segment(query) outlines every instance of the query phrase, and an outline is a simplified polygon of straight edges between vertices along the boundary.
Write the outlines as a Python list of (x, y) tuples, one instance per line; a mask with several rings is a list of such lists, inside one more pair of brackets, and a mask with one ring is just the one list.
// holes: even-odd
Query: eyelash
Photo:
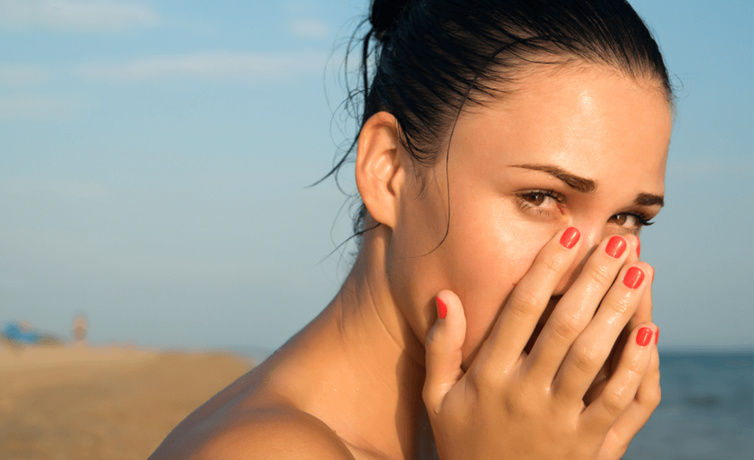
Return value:
[[(553, 190), (530, 190), (516, 194), (519, 200), (519, 206), (522, 210), (533, 211), (537, 211), (539, 215), (549, 216), (550, 211), (548, 210), (537, 209), (542, 203), (534, 204), (526, 197), (530, 198), (534, 195), (544, 195), (545, 198), (550, 198), (554, 200), (559, 204), (565, 204), (566, 201), (565, 196)], [(641, 212), (621, 212), (611, 216), (611, 219), (617, 216), (624, 215), (632, 217), (636, 220), (638, 229), (646, 226), (650, 226), (654, 224), (647, 215)]]
[(624, 215), (631, 216), (635, 218), (637, 222), (639, 227), (642, 227), (654, 225), (655, 222), (651, 221), (649, 217), (642, 213), (638, 212), (622, 212), (614, 215), (613, 217), (620, 215)]
[(532, 200), (527, 199), (527, 197), (531, 198), (534, 195), (544, 195), (545, 198), (550, 198), (554, 200), (559, 204), (565, 204), (565, 196), (553, 190), (529, 190), (517, 194), (520, 209), (528, 211), (536, 211), (540, 215), (550, 216), (550, 211), (548, 210), (539, 209), (541, 203), (533, 205)]

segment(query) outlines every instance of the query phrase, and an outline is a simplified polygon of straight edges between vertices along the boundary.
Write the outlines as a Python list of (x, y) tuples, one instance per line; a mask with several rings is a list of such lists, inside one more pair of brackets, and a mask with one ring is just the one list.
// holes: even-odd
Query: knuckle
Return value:
[(437, 336), (438, 336), (437, 329), (431, 329), (426, 336), (425, 341), (425, 349), (429, 352), (438, 351), (441, 345), (440, 341)]
[(437, 412), (439, 412), (439, 408), (437, 404), (437, 392), (433, 389), (426, 385), (425, 385), (422, 392), (422, 398), (426, 408), (436, 415)]
[(630, 313), (632, 313), (635, 308), (635, 304), (631, 300), (631, 296), (625, 296), (610, 304), (610, 310), (617, 316), (622, 317)]
[(603, 286), (609, 286), (612, 284), (613, 278), (610, 274), (610, 271), (608, 267), (604, 265), (597, 265), (590, 267), (587, 271), (588, 276), (596, 283)]
[(603, 395), (603, 405), (605, 409), (612, 417), (616, 417), (622, 413), (629, 401), (629, 396), (627, 391), (610, 391)]
[(580, 332), (580, 322), (578, 318), (572, 315), (559, 315), (555, 316), (551, 316), (549, 320), (552, 322), (552, 330), (555, 336), (556, 337), (566, 342), (569, 342), (576, 338)]
[(548, 256), (550, 257), (544, 257), (541, 261), (542, 266), (547, 272), (551, 274), (556, 274), (560, 272), (561, 266), (561, 257)]
[(538, 408), (533, 404), (531, 404), (532, 398), (527, 398), (524, 392), (512, 392), (504, 397), (502, 403), (507, 413), (511, 414), (528, 415), (536, 412)]
[(634, 379), (639, 379), (642, 377), (646, 370), (645, 366), (643, 366), (643, 362), (640, 354), (627, 361), (623, 366), (627, 372), (626, 377), (627, 380)]
[(610, 456), (606, 458), (615, 459), (622, 459), (629, 446), (630, 441), (623, 439), (617, 439), (611, 447)]
[(580, 371), (587, 374), (592, 373), (602, 365), (599, 354), (593, 347), (582, 347), (574, 351), (574, 366)]
[(527, 290), (522, 290), (519, 292), (517, 291), (513, 296), (509, 306), (508, 307), (513, 315), (519, 318), (527, 318), (534, 315), (539, 317), (543, 308), (544, 302), (533, 291)]
[(653, 410), (658, 407), (660, 403), (662, 398), (661, 394), (661, 390), (658, 385), (655, 391), (651, 391), (646, 399), (647, 399), (647, 405)]
[(501, 372), (499, 372), (492, 366), (487, 365), (478, 367), (473, 371), (471, 380), (479, 393), (484, 393), (486, 389), (499, 388), (502, 384), (502, 377)]

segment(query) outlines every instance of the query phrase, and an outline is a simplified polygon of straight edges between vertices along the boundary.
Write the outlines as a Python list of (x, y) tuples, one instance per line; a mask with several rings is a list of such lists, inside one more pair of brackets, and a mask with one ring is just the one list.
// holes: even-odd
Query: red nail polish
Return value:
[(637, 236), (637, 244), (636, 251), (637, 257), (640, 257), (641, 249), (641, 242), (639, 238)]
[(606, 250), (607, 254), (614, 258), (618, 258), (622, 255), (626, 248), (627, 244), (624, 238), (616, 235), (611, 238), (608, 243), (605, 250)]
[(641, 284), (645, 276), (642, 270), (637, 267), (631, 267), (627, 272), (623, 280), (624, 284), (630, 289), (634, 289), (638, 288)]
[(655, 335), (655, 345), (659, 344), (658, 343), (659, 337), (659, 327), (658, 327), (656, 332)]
[(445, 303), (438, 297), (436, 296), (435, 301), (436, 299), (437, 314), (439, 319), (445, 319), (447, 312), (447, 307)]
[(568, 249), (572, 248), (578, 241), (580, 237), (580, 232), (574, 227), (568, 227), (563, 234), (560, 239), (560, 244)]
[(636, 337), (636, 343), (640, 346), (644, 346), (648, 345), (652, 337), (652, 330), (648, 327), (642, 327), (639, 331)]

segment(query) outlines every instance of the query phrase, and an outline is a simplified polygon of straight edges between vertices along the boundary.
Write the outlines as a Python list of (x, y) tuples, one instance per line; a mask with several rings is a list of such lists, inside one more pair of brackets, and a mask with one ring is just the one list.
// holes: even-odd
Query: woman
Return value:
[(356, 146), (355, 175), (363, 207), (356, 224), (360, 240), (358, 257), (340, 292), (322, 313), (269, 359), (196, 410), (169, 435), (152, 458), (475, 458), (619, 458), (657, 405), (660, 397), (656, 326), (651, 321), (651, 266), (639, 260), (639, 231), (663, 206), (665, 164), (671, 126), (671, 90), (662, 58), (653, 39), (632, 8), (621, 0), (535, 1), (373, 1), (369, 30), (363, 40), (364, 105)]

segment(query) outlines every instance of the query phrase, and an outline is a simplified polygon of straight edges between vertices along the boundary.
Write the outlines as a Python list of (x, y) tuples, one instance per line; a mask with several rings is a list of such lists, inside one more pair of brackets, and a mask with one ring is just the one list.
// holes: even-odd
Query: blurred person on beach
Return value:
[(624, 0), (372, 1), (364, 35), (355, 34), (351, 45), (361, 54), (360, 86), (349, 101), (358, 112), (360, 130), (331, 175), (354, 156), (356, 182), (363, 205), (354, 222), (359, 254), (339, 293), (322, 313), (266, 361), (205, 403), (173, 430), (151, 457), (209, 459), (264, 458), (619, 459), (660, 402), (658, 328), (652, 321), (652, 266), (640, 260), (639, 231), (658, 214), (663, 204), (665, 167), (672, 121), (672, 92), (660, 49), (635, 11)]
[(80, 314), (75, 315), (72, 324), (72, 336), (74, 345), (81, 346), (86, 346), (86, 339), (88, 328), (88, 322), (87, 317), (82, 313), (78, 313)]

